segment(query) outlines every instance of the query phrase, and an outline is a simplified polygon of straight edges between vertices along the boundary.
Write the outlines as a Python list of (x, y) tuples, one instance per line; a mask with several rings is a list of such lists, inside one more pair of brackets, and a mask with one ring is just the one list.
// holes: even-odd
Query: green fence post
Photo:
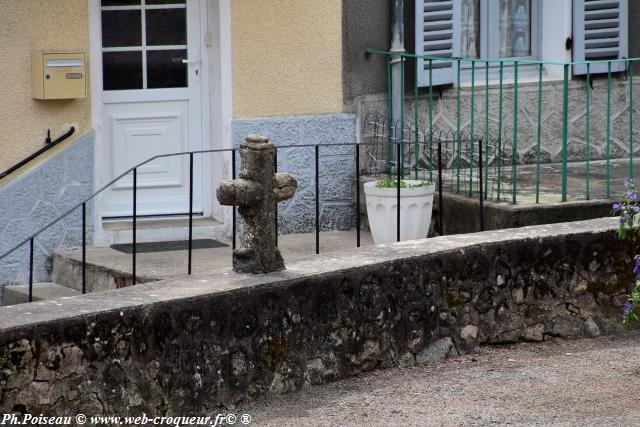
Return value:
[(503, 78), (504, 64), (501, 60), (499, 67), (499, 104), (498, 113), (499, 117), (498, 120), (498, 129), (497, 148), (496, 152), (497, 172), (497, 201), (500, 202), (501, 200), (501, 164), (502, 138), (503, 116)]
[(537, 132), (536, 155), (536, 203), (539, 203), (540, 185), (540, 161), (541, 139), (541, 132), (542, 124), (541, 126), (542, 112), (542, 85), (543, 69), (543, 65), (544, 64), (540, 63), (538, 69), (538, 89), (537, 122)]
[(476, 60), (472, 61), (471, 76), (471, 100), (470, 137), (467, 143), (469, 148), (469, 141), (470, 143), (470, 148), (469, 171), (469, 197), (472, 197), (473, 193), (473, 171), (474, 149), (474, 130), (475, 121), (474, 123), (475, 115), (475, 61)]
[(460, 101), (461, 93), (460, 84), (461, 64), (461, 60), (457, 58), (457, 79), (456, 83), (457, 89), (456, 112), (456, 156), (456, 192), (460, 194), (460, 179), (461, 157), (461, 140), (460, 136), (461, 126), (461, 99)]
[(564, 67), (563, 90), (563, 101), (562, 146), (562, 202), (567, 202), (567, 178), (568, 134), (568, 95), (569, 73), (569, 65), (565, 63)]
[(512, 200), (513, 204), (517, 204), (517, 165), (518, 133), (518, 61), (514, 61), (514, 89), (513, 112), (513, 124), (514, 128), (513, 130), (512, 153)]
[(585, 169), (586, 177), (586, 199), (590, 201), (590, 118), (591, 110), (590, 112), (591, 96), (591, 84), (590, 63), (587, 63), (587, 69), (586, 92), (586, 166), (586, 171)]
[(629, 87), (629, 168), (628, 175), (629, 179), (633, 180), (634, 167), (633, 164), (633, 76), (634, 78), (633, 62), (629, 60), (628, 64), (629, 68), (629, 81), (628, 79)]
[(430, 181), (433, 182), (433, 95), (432, 72), (432, 59), (429, 59), (429, 122), (429, 149), (430, 171)]
[(419, 129), (418, 124), (419, 120), (418, 107), (418, 94), (419, 96), (418, 86), (419, 60), (416, 56), (415, 61), (414, 91), (414, 132), (415, 154), (415, 179), (418, 180), (418, 174), (419, 152)]
[(484, 189), (485, 199), (489, 198), (488, 197), (488, 181), (489, 159), (489, 61), (485, 61), (485, 110), (484, 137), (485, 152), (484, 183), (485, 187)]
[(400, 171), (400, 176), (404, 178), (405, 150), (405, 136), (404, 134), (405, 122), (404, 118), (405, 114), (405, 95), (406, 97), (405, 88), (405, 57), (401, 55), (400, 60), (400, 94), (401, 92), (400, 101), (401, 102), (400, 109), (400, 154), (397, 165)]
[(606, 194), (607, 198), (610, 198), (610, 153), (611, 131), (611, 97), (612, 75), (612, 62), (610, 61), (608, 62), (607, 85), (607, 113), (606, 136)]
[(392, 133), (395, 129), (393, 122), (393, 88), (391, 76), (391, 56), (387, 56), (387, 74), (388, 96), (388, 117), (387, 156), (387, 174), (390, 178), (392, 175), (392, 160), (394, 155), (393, 151), (392, 138)]

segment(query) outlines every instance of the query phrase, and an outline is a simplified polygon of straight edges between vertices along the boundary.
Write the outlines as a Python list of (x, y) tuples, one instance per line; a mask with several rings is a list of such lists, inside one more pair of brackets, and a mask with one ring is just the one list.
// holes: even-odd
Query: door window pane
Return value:
[(147, 0), (146, 3), (148, 5), (152, 5), (171, 4), (185, 4), (185, 0)]
[(158, 88), (164, 88), (187, 87), (187, 65), (182, 63), (182, 60), (187, 58), (187, 50), (156, 50), (154, 51), (147, 51), (147, 86), (149, 89)]
[(141, 19), (141, 10), (116, 10), (114, 11), (102, 11), (102, 47), (118, 47), (141, 46), (142, 42)]
[(169, 45), (183, 45), (187, 43), (186, 30), (186, 9), (181, 8), (177, 9), (168, 9), (146, 10), (146, 40), (148, 46)]
[(103, 7), (108, 6), (122, 6), (135, 5), (139, 5), (141, 4), (141, 0), (102, 0), (101, 4)]
[(142, 51), (129, 51), (125, 52), (103, 52), (103, 90), (115, 90), (142, 89), (143, 85), (142, 80)]
[(187, 58), (187, 41), (186, 0), (101, 0), (102, 8), (103, 86), (104, 90), (126, 90), (188, 87), (188, 66), (181, 61)]
[(531, 55), (531, 0), (500, 0), (500, 6), (499, 17), (500, 15), (499, 28), (500, 39), (499, 48), (499, 57), (523, 57)]

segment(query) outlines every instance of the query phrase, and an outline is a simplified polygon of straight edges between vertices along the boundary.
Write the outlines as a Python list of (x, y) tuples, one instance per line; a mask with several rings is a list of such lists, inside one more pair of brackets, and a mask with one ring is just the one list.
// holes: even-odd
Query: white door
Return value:
[[(107, 182), (133, 166), (156, 155), (199, 150), (203, 149), (202, 132), (202, 86), (200, 10), (198, 0), (101, 0), (102, 80), (104, 157), (103, 161), (103, 182)], [(168, 215), (189, 213), (189, 156), (160, 158), (137, 169), (138, 197), (138, 215)], [(106, 192), (101, 212), (103, 217), (131, 216), (133, 178), (131, 174), (116, 183)], [(203, 156), (195, 155), (194, 160), (194, 212), (203, 212)]]

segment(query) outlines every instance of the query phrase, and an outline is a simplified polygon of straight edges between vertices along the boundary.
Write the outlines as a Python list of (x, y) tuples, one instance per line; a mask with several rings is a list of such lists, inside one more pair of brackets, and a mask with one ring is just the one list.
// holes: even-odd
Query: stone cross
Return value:
[(242, 223), (240, 235), (240, 248), (233, 252), (233, 268), (235, 272), (260, 274), (283, 270), (285, 268), (283, 259), (276, 245), (277, 231), (275, 224), (277, 203), (292, 198), (297, 188), (297, 179), (290, 173), (274, 173), (276, 148), (267, 138), (257, 135), (249, 135), (240, 145), (240, 158), (241, 162), (239, 179), (222, 182), (217, 189), (216, 195), (219, 202), (223, 205), (239, 207)]

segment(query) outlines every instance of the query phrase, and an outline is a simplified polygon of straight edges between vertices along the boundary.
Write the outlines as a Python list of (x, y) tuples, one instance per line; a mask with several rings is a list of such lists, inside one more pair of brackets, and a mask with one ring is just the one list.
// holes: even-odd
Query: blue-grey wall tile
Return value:
[[(91, 132), (76, 141), (41, 164), (18, 177), (0, 189), (0, 256), (4, 253), (58, 217), (75, 204), (90, 196), (93, 191), (95, 134)], [(55, 250), (77, 246), (79, 239), (73, 239), (69, 236), (77, 233), (81, 224), (80, 209), (70, 216), (44, 231), (36, 237), (34, 251), (34, 278), (38, 281), (49, 281), (51, 253)], [(0, 261), (0, 283), (23, 283), (28, 280), (28, 244)], [(87, 220), (90, 227), (93, 219), (93, 201), (88, 206)]]
[(344, 230), (348, 230), (355, 227), (355, 211), (352, 203), (323, 203), (321, 210), (321, 231)]
[[(233, 121), (232, 126), (232, 139), (235, 147), (250, 133), (257, 133), (267, 137), (277, 146), (294, 146), (310, 144), (350, 144), (345, 146), (321, 147), (320, 152), (321, 198), (338, 203), (337, 208), (327, 208), (327, 220), (321, 219), (321, 226), (325, 229), (343, 229), (353, 222), (354, 215), (352, 189), (352, 183), (355, 179), (355, 166), (356, 120), (354, 115), (338, 114), (334, 115), (300, 116), (265, 118)], [(293, 200), (279, 204), (279, 228), (282, 233), (297, 233), (313, 231), (315, 226), (315, 171), (314, 148), (283, 148), (278, 150), (278, 171), (293, 173), (298, 178), (299, 188)], [(344, 219), (339, 219), (338, 215), (343, 215)]]

